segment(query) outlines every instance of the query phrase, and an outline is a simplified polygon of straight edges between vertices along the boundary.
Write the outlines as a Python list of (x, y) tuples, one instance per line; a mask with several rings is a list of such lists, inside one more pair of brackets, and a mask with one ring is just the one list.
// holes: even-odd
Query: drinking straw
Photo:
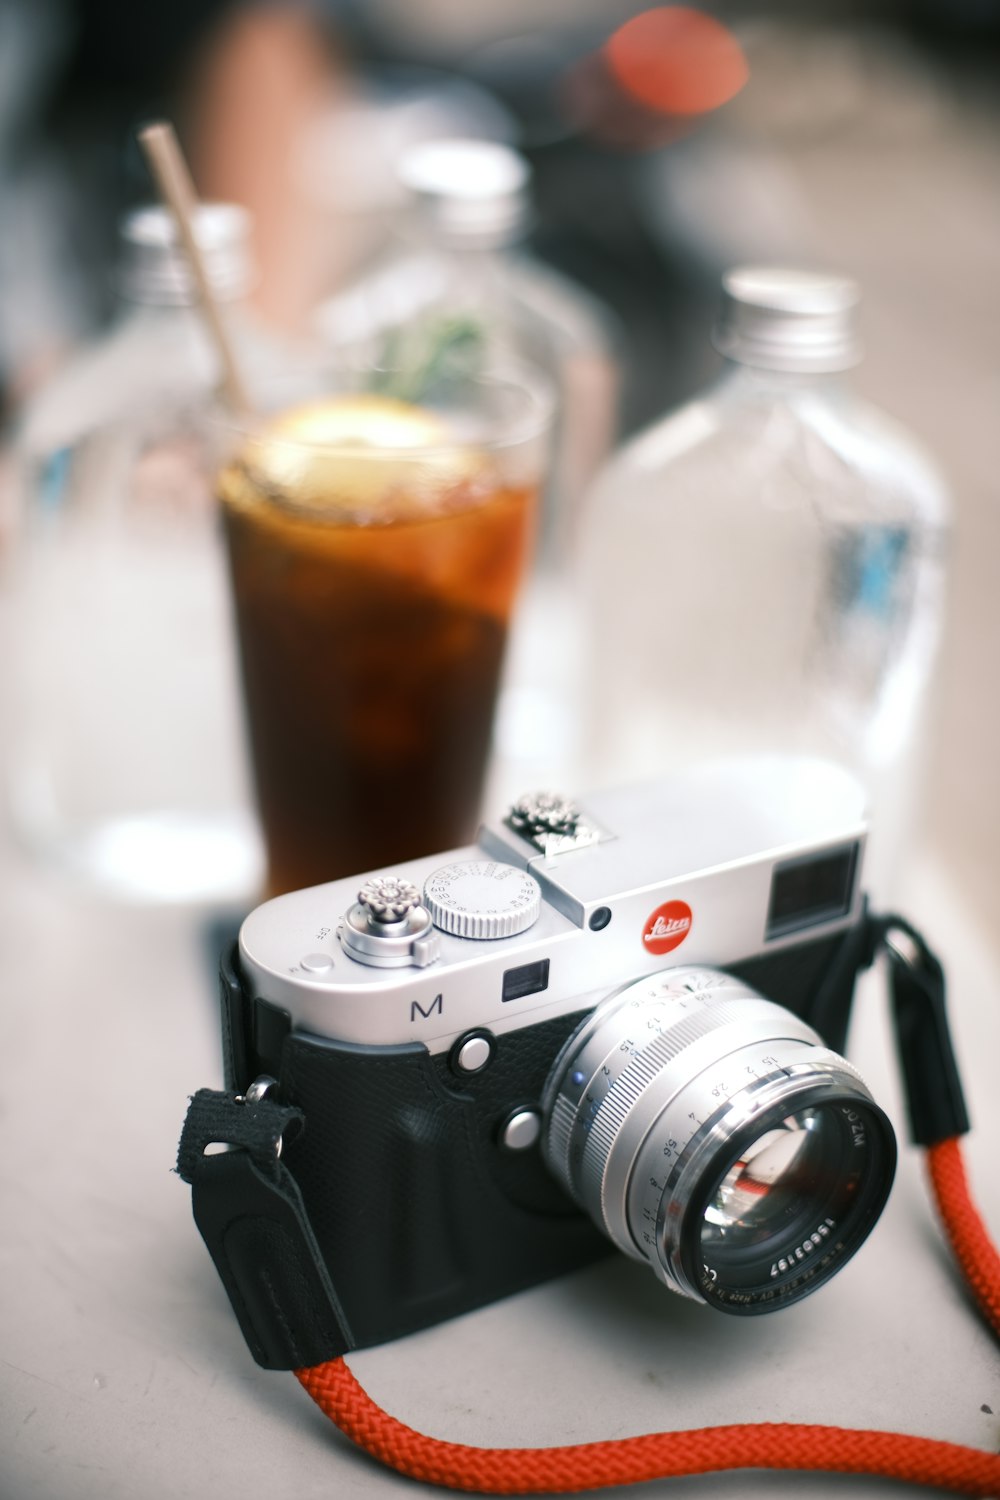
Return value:
[(217, 350), (222, 371), (220, 385), (225, 401), (234, 413), (245, 416), (252, 414), (252, 406), (217, 302), (210, 285), (203, 257), (195, 235), (194, 222), (198, 202), (193, 183), (172, 125), (167, 122), (157, 122), (144, 127), (138, 134), (138, 140), (164, 202), (174, 215), (186, 255), (198, 290), (200, 307), (210, 336)]

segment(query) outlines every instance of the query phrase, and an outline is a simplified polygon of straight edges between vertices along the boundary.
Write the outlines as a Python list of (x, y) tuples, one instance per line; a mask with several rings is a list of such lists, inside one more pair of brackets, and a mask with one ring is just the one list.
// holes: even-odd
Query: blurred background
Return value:
[[(130, 5), (120, 0), (0, 0), (0, 401), (8, 446), (27, 402), (113, 314), (110, 274), (121, 213), (154, 197), (133, 135), (142, 123), (161, 114), (176, 121), (201, 197), (242, 203), (253, 213), (259, 277), (253, 296), (255, 315), (285, 338), (304, 333), (317, 307), (349, 285), (386, 249), (402, 207), (394, 165), (404, 145), (442, 135), (475, 136), (516, 146), (533, 169), (529, 251), (587, 292), (621, 369), (620, 434), (626, 435), (704, 385), (721, 363), (708, 341), (722, 269), (746, 259), (836, 269), (854, 275), (863, 286), (866, 359), (856, 377), (860, 390), (904, 421), (936, 456), (953, 491), (956, 515), (946, 632), (931, 737), (924, 835), (954, 866), (968, 900), (993, 917), (1000, 913), (1000, 802), (994, 781), (1000, 743), (994, 660), (1000, 636), (1000, 514), (995, 490), (1000, 238), (998, 66), (1000, 7), (996, 0), (906, 0), (715, 4), (699, 8), (733, 40), (695, 78), (643, 71), (643, 33), (627, 34), (644, 8), (624, 0), (506, 0), (459, 7), (448, 0), (331, 0)], [(10, 555), (15, 485), (3, 487), (0, 556)]]
[[(975, 1122), (969, 1161), (996, 1224), (997, 933), (1000, 929), (1000, 495), (1000, 0), (711, 0), (692, 8), (614, 0), (0, 0), (0, 778), (21, 813), (20, 837), (0, 818), (0, 989), (11, 1058), (0, 1094), (0, 1127), (9, 1131), (3, 1253), (19, 1288), (5, 1334), (0, 1463), (4, 1493), (89, 1500), (202, 1493), (214, 1474), (281, 1494), (329, 1493), (330, 1469), (345, 1494), (396, 1494), (396, 1483), (327, 1448), (271, 1376), (252, 1370), (169, 1169), (186, 1093), (220, 1076), (213, 971), (231, 921), (261, 889), (239, 842), (219, 881), (197, 887), (209, 864), (138, 853), (150, 900), (124, 908), (55, 860), (29, 860), (27, 845), (52, 811), (36, 772), (54, 757), (83, 817), (99, 792), (130, 796), (146, 772), (246, 812), (235, 676), (223, 703), (228, 594), (199, 523), (214, 518), (204, 452), (157, 418), (207, 404), (213, 371), (174, 326), (188, 296), (148, 219), (119, 238), (121, 216), (156, 199), (135, 131), (153, 118), (174, 120), (201, 198), (242, 205), (252, 217), (255, 276), (249, 275), (244, 214), (215, 221), (218, 280), (234, 301), (248, 289), (255, 348), (310, 351), (318, 326), (351, 327), (354, 290), (398, 250), (408, 204), (396, 170), (406, 147), (448, 135), (513, 146), (531, 168), (530, 210), (519, 212), (519, 295), (578, 361), (592, 404), (575, 426), (582, 447), (563, 475), (571, 501), (602, 452), (709, 383), (724, 364), (710, 342), (724, 269), (748, 260), (847, 273), (861, 285), (864, 358), (853, 385), (907, 427), (941, 466), (954, 507), (943, 640), (926, 736), (919, 858), (907, 858), (900, 902), (944, 953)], [(665, 1391), (673, 1424), (744, 1416), (888, 1425), (996, 1448), (995, 1352), (944, 1274), (914, 1151), (907, 1152), (874, 1257), (814, 1307), (708, 1334), (695, 1309), (673, 1308), (666, 1338), (649, 1298), (612, 1313), (595, 1281), (559, 1289), (547, 1323), (542, 1300), (501, 1304), (459, 1329), (370, 1352), (375, 1394), (417, 1426), (438, 1430), (471, 1414), (474, 1366), (484, 1425), (455, 1435), (492, 1444), (516, 1395), (538, 1416), (517, 1440), (590, 1439), (595, 1412), (578, 1394), (595, 1327), (632, 1347), (610, 1358), (619, 1429), (662, 1426)], [(856, 1059), (895, 1119), (904, 1113), (882, 1006), (859, 1005)], [(195, 522), (186, 553), (139, 504), (135, 529), (99, 502), (118, 488)], [(842, 1494), (840, 1483), (744, 1475), (692, 1494)], [(130, 430), (131, 491), (121, 450), (81, 440), (134, 397), (147, 426)], [(28, 507), (36, 540), (66, 543), (19, 614)], [(567, 1371), (563, 1406), (538, 1351), (538, 1330)], [(94, 502), (76, 524), (65, 498), (70, 471)], [(26, 739), (26, 702), (48, 743)], [(138, 295), (124, 323), (120, 292)]]

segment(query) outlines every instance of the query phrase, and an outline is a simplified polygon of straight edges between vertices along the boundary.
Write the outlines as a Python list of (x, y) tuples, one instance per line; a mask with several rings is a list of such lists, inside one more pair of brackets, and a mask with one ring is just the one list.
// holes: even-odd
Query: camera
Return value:
[(280, 1170), (293, 1181), (337, 1326), (323, 1358), (405, 1335), (590, 1262), (615, 1248), (647, 1266), (670, 1289), (731, 1314), (757, 1314), (788, 1306), (821, 1285), (862, 1245), (889, 1193), (897, 1155), (891, 1124), (843, 1055), (856, 975), (870, 960), (861, 875), (866, 832), (862, 791), (847, 773), (819, 760), (766, 756), (715, 763), (669, 779), (588, 795), (578, 806), (555, 794), (526, 795), (471, 846), (269, 900), (248, 916), (221, 975), (226, 1086), (247, 1101), (273, 1100), (305, 1123), (284, 1139)]

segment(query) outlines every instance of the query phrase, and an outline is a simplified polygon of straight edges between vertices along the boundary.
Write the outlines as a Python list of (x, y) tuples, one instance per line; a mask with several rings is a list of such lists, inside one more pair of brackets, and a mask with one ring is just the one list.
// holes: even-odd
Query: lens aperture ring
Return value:
[(545, 1143), (547, 1160), (576, 1201), (586, 1208), (625, 1253), (642, 1257), (646, 1252), (626, 1223), (626, 1195), (629, 1171), (644, 1139), (677, 1093), (724, 1055), (749, 1041), (791, 1037), (819, 1046), (819, 1038), (803, 1021), (764, 999), (738, 979), (718, 971), (688, 968), (673, 970), (634, 985), (599, 1006), (578, 1035), (578, 1046), (566, 1048), (555, 1066), (561, 1081), (549, 1115), (550, 1126)]
[[(664, 1018), (665, 1028), (652, 1043), (631, 1053), (631, 1061), (609, 1087), (589, 1129), (581, 1121), (571, 1147), (580, 1146), (585, 1163), (595, 1164), (606, 1162), (630, 1116), (645, 1092), (656, 1083), (670, 1062), (697, 1042), (728, 1022), (740, 1024), (745, 1020), (743, 1009), (732, 1002), (718, 1002), (694, 1014), (683, 1016), (674, 1023), (668, 1011)], [(583, 1177), (587, 1175), (587, 1164), (582, 1167)]]
[[(736, 982), (721, 972), (702, 969), (679, 969), (626, 988), (602, 1002), (557, 1057), (544, 1102), (549, 1121), (546, 1150), (549, 1165), (573, 1196), (579, 1198), (576, 1181), (586, 1137), (612, 1089), (642, 1092), (634, 1083), (641, 1075), (647, 1083), (657, 1070), (697, 1037), (718, 1024), (702, 1007), (690, 1008), (691, 995)], [(618, 1013), (634, 1011), (644, 1002), (648, 1005), (641, 1024), (647, 1036), (657, 1030), (655, 1066), (650, 1060), (652, 1048), (615, 1033), (609, 1048), (599, 1042)], [(670, 996), (677, 996), (679, 1001), (670, 1007)], [(689, 1035), (685, 1029), (689, 1022), (693, 1029)]]
[[(549, 1136), (549, 1164), (557, 1165), (566, 1185), (576, 1197), (586, 1196), (582, 1186), (588, 1170), (583, 1166), (585, 1154), (602, 1164), (615, 1143), (619, 1130), (644, 1093), (671, 1060), (703, 1036), (714, 1030), (728, 1008), (722, 1002), (713, 1013), (703, 1009), (690, 1014), (661, 1001), (655, 1010), (648, 1011), (642, 1026), (659, 1026), (658, 1036), (644, 1045), (628, 1036), (615, 1044), (585, 1085), (579, 1084), (558, 1096), (551, 1118)], [(730, 1018), (737, 1021), (741, 1016), (734, 1011)], [(573, 1070), (582, 1078), (586, 1069)]]

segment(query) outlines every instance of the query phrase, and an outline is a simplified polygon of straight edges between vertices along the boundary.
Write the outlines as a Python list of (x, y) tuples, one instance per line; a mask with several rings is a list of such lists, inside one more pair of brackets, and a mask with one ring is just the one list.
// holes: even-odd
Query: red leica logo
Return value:
[(666, 954), (678, 946), (687, 936), (692, 924), (692, 911), (685, 902), (676, 900), (665, 903), (657, 908), (647, 920), (643, 934), (643, 943), (648, 953), (656, 955)]

